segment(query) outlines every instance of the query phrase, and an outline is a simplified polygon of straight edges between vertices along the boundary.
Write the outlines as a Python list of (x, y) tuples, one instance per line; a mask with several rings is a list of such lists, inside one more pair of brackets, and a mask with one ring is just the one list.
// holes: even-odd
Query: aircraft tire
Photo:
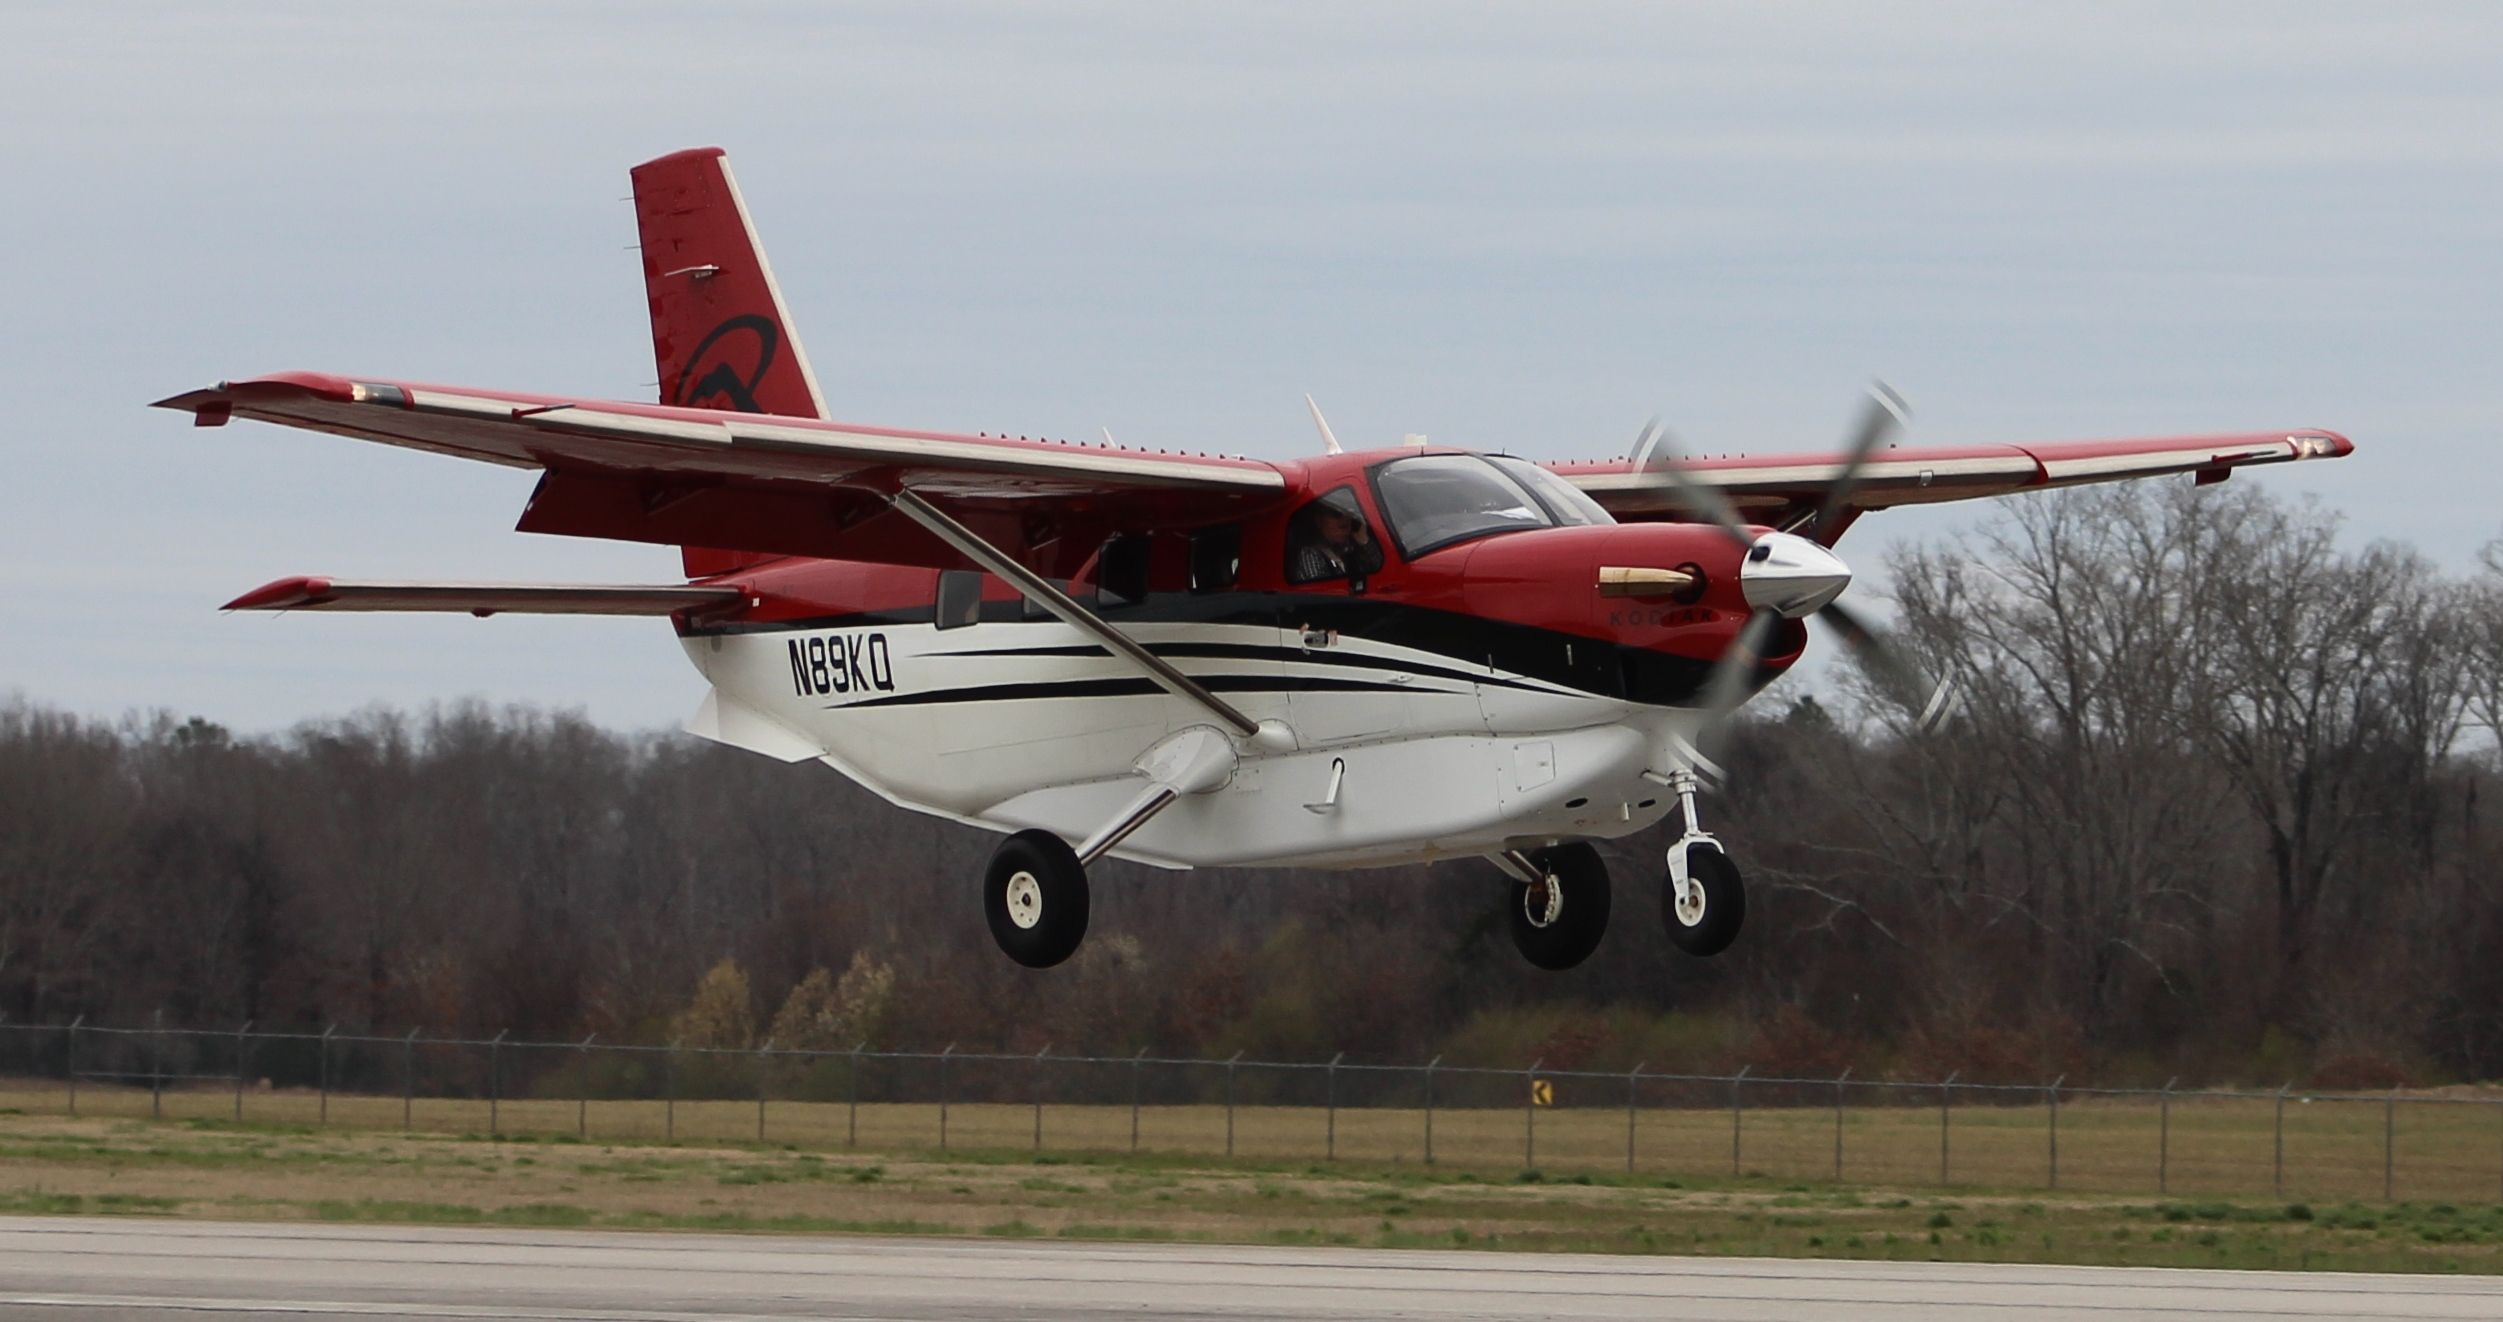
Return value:
[(1740, 872), (1716, 842), (1698, 841), (1686, 845), (1686, 873), (1699, 887), (1697, 895), (1681, 906), (1675, 870), (1664, 876), (1662, 894), (1663, 922), (1673, 943), (1688, 954), (1707, 957), (1718, 954), (1733, 943), (1745, 919), (1745, 890)]
[(1537, 916), (1532, 915), (1532, 886), (1515, 879), (1507, 890), (1507, 910), (1515, 945), (1530, 963), (1545, 970), (1560, 971), (1575, 967), (1593, 954), (1605, 932), (1611, 907), (1611, 890), (1605, 862), (1590, 844), (1576, 842), (1533, 852), (1529, 859), (1546, 872), (1555, 897)]
[(1049, 831), (1030, 829), (1013, 834), (995, 850), (985, 874), (984, 907), (991, 932), (1004, 954), (1029, 968), (1047, 968), (1065, 961), (1076, 951), (1086, 932), (1091, 899), (1084, 867), (1069, 844)]

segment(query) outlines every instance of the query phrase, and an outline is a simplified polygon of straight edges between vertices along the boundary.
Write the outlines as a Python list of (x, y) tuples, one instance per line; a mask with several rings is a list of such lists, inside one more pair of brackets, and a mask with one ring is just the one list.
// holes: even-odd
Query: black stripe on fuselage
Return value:
[[(1374, 670), (1424, 676), (1475, 684), (1486, 684), (1532, 692), (1547, 692), (1551, 689), (1504, 676), (1460, 670), (1357, 651), (1341, 652), (1295, 646), (1167, 641), (1141, 644), (1154, 654), (1164, 659), (1187, 658), (1260, 661)], [(918, 659), (1024, 657), (1112, 657), (1103, 646), (1092, 643), (1060, 646), (992, 648), (922, 654)]]
[[(1550, 629), (1398, 602), (1386, 596), (1243, 592), (1200, 595), (1160, 592), (1141, 602), (1100, 609), (1112, 625), (1198, 624), (1338, 632), (1342, 637), (1434, 655), (1470, 669), (1473, 683), (1512, 674), (1585, 694), (1659, 706), (1692, 705), (1712, 667), (1710, 662)], [(933, 624), (934, 607), (925, 605), (771, 622), (735, 621), (681, 627), (686, 637)], [(1027, 620), (1023, 602), (983, 602), (981, 623)], [(1768, 650), (1776, 656), (1794, 652), (1804, 641), (1804, 625), (1787, 620)], [(1152, 651), (1200, 644), (1149, 644)], [(1396, 661), (1349, 662), (1397, 668)], [(1773, 677), (1760, 671), (1756, 687)]]
[[(825, 704), (828, 710), (1059, 698), (1147, 696), (1165, 691), (1146, 677), (1116, 678), (1012, 683), (889, 695), (855, 702)], [(1369, 692), (1461, 694), (1466, 690), (1420, 688), (1414, 685), (1312, 676), (1300, 677), (1211, 675), (1193, 677), (1212, 692), (1233, 693), (1294, 692)]]

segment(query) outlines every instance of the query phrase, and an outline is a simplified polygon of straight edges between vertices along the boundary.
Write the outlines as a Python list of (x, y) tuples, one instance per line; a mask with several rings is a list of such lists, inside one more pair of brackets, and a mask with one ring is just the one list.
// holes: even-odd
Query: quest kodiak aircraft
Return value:
[(616, 402), (300, 371), (227, 382), (160, 401), (210, 427), (241, 417), (540, 471), (520, 530), (681, 546), (686, 582), (651, 585), (389, 583), (295, 576), (242, 595), (230, 608), (666, 615), (710, 690), (689, 729), (782, 760), (819, 759), (902, 806), (1005, 833), (982, 879), (988, 926), (1009, 957), (1040, 968), (1068, 958), (1089, 922), (1088, 864), (1108, 854), (1165, 867), (1272, 865), (1353, 868), (1484, 857), (1523, 955), (1545, 969), (1571, 968), (1596, 948), (1611, 908), (1609, 875), (1592, 843), (1681, 819), (1662, 879), (1667, 935), (1699, 956), (1726, 948), (1744, 917), (1742, 877), (1696, 814), (1704, 742), (1726, 715), (1800, 658), (1813, 613), (1898, 679), (1909, 672), (1838, 600), (1851, 576), (1831, 547), (1864, 511), (2170, 473), (2222, 481), (2238, 466), (2345, 456), (2348, 440), (2320, 429), (2111, 441), (1904, 448), (1889, 444), (1901, 407), (1882, 387), (1839, 453), (1676, 461), (1648, 428), (1627, 459), (1550, 465), (1442, 446), (1344, 453), (1314, 407), (1326, 453), (1294, 461), (857, 425), (831, 419), (721, 150), (664, 155), (631, 171), (661, 401)]

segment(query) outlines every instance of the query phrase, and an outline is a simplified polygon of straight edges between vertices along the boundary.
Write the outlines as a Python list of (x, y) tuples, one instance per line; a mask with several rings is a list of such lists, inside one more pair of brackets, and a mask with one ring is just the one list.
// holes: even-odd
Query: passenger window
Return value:
[(1342, 486), (1308, 503), (1290, 519), (1288, 530), (1286, 576), (1291, 585), (1348, 578), (1359, 583), (1363, 578), (1381, 569), (1383, 554), (1352, 488)]
[(1125, 534), (1108, 540), (1099, 553), (1095, 577), (1099, 606), (1106, 609), (1143, 603), (1149, 595), (1150, 565), (1152, 542), (1147, 535)]
[(1230, 591), (1238, 584), (1241, 530), (1238, 525), (1224, 525), (1193, 531), (1189, 541), (1189, 592), (1195, 596)]
[(964, 627), (976, 623), (979, 617), (984, 574), (978, 571), (962, 570), (949, 570), (940, 572), (937, 585), (935, 615), (936, 628), (942, 630)]

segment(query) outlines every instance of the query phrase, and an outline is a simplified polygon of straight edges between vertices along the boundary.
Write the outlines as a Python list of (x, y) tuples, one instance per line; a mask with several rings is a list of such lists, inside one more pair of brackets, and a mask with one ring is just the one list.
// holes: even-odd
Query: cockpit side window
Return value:
[(1382, 569), (1383, 553), (1352, 487), (1342, 486), (1308, 503), (1291, 517), (1288, 525), (1286, 578), (1291, 585), (1343, 579), (1358, 581)]

